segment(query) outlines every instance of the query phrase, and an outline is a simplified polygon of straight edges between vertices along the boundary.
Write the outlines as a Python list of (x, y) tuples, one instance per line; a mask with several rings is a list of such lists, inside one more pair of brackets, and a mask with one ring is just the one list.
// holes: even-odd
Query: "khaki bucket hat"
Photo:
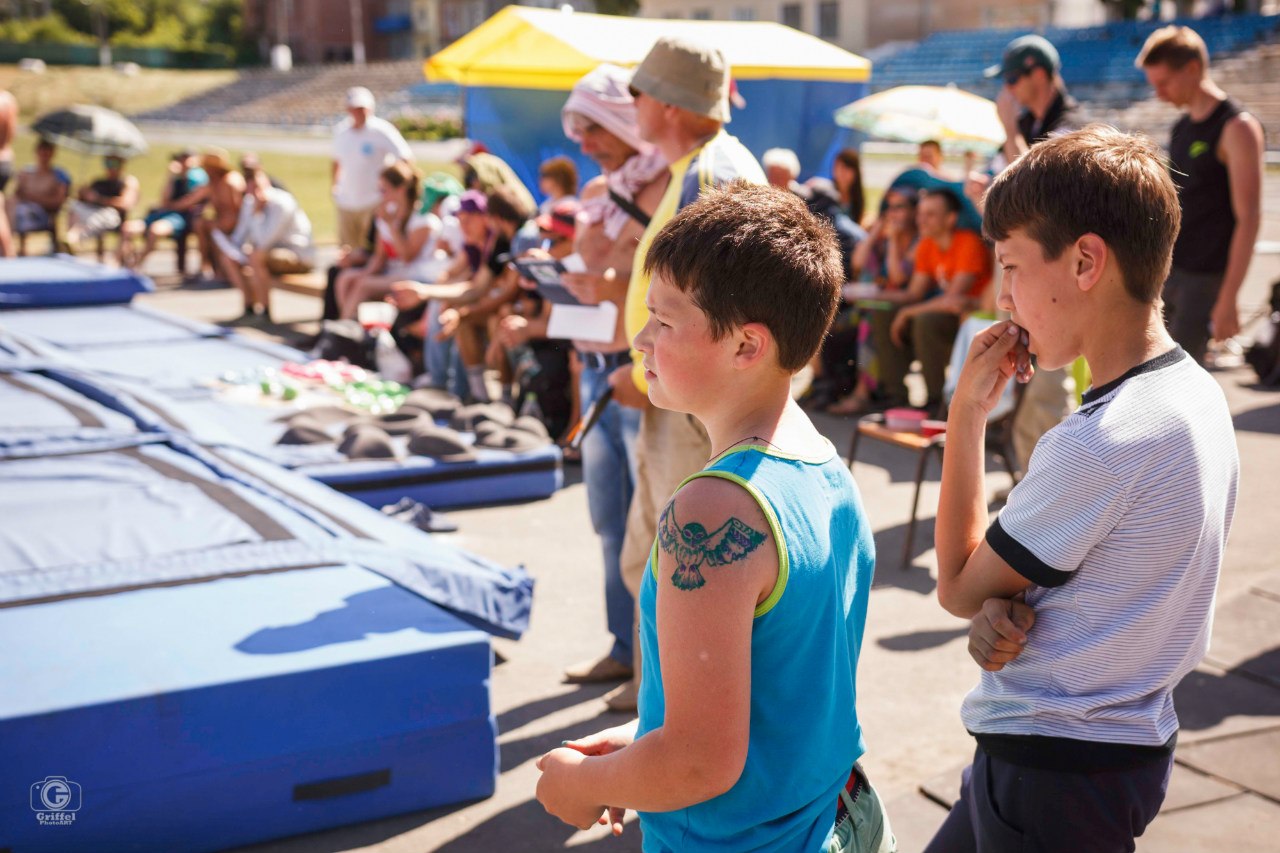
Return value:
[(664, 36), (657, 41), (633, 74), (630, 84), (633, 93), (640, 92), (661, 102), (725, 123), (731, 120), (729, 104), (730, 70), (721, 50), (686, 39)]

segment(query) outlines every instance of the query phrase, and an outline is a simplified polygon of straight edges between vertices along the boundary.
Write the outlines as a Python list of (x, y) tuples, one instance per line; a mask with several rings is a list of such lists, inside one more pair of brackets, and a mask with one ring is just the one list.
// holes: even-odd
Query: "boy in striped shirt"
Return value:
[[(1001, 623), (1016, 653), (974, 650), (986, 670), (962, 706), (962, 719), (978, 743), (973, 764), (964, 774), (962, 796), (926, 851), (1130, 851), (1165, 799), (1178, 726), (1171, 690), (1206, 654), (1218, 573), (1235, 505), (1238, 463), (1231, 418), (1217, 383), (1169, 338), (1162, 321), (1160, 295), (1181, 217), (1177, 194), (1159, 151), (1149, 140), (1094, 126), (1040, 143), (994, 181), (986, 197), (984, 225), (1004, 272), (998, 305), (1013, 315), (976, 338), (951, 403), (937, 530), (939, 602), (952, 613)], [(1009, 380), (1030, 377), (1029, 353), (1046, 369), (1061, 368), (1083, 354), (1095, 379), (1077, 411), (1039, 440), (1024, 479), (1014, 488), (1002, 513), (989, 527), (983, 488), (985, 419)]]

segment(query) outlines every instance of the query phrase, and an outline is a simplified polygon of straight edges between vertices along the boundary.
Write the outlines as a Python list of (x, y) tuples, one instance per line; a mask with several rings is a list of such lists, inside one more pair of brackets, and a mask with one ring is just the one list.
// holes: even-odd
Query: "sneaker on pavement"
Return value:
[(604, 701), (609, 711), (633, 713), (637, 710), (638, 690), (638, 682), (633, 678), (605, 695)]
[(593, 683), (631, 679), (633, 675), (633, 668), (607, 655), (597, 660), (580, 663), (566, 669), (564, 675), (564, 682), (572, 684)]

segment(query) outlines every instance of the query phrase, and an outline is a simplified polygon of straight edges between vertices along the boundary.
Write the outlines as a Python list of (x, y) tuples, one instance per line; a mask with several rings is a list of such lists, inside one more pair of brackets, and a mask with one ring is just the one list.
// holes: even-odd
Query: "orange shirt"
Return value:
[(953, 233), (949, 249), (944, 253), (931, 238), (921, 238), (917, 244), (914, 271), (931, 275), (940, 286), (941, 279), (952, 280), (956, 274), (969, 273), (975, 275), (975, 280), (967, 295), (973, 297), (979, 296), (987, 286), (992, 277), (993, 265), (991, 252), (976, 231), (958, 230)]

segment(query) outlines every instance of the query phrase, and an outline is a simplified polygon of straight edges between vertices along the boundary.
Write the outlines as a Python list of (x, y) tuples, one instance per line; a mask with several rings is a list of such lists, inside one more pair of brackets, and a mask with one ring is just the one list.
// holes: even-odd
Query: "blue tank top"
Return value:
[[(732, 450), (689, 479), (716, 476), (740, 484), (758, 503), (778, 544), (779, 574), (774, 590), (756, 609), (751, 644), (751, 721), (746, 765), (736, 785), (723, 795), (679, 811), (640, 814), (646, 853), (721, 851), (744, 853), (760, 851), (821, 851), (832, 832), (839, 792), (864, 748), (856, 710), (856, 668), (863, 636), (874, 565), (874, 540), (853, 479), (833, 448), (825, 459), (801, 459), (756, 446)], [(638, 737), (663, 725), (665, 707), (661, 660), (656, 633), (657, 584), (672, 582), (657, 575), (656, 542), (640, 590), (642, 662)]]

